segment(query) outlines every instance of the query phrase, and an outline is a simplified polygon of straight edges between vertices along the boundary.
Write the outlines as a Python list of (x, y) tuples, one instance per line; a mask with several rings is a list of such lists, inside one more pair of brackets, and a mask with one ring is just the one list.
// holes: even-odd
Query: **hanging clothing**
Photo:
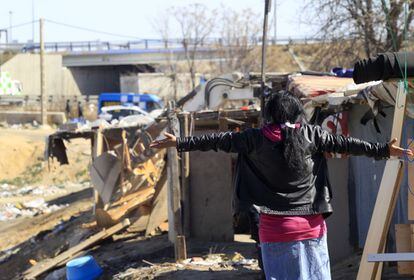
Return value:
[(354, 82), (357, 84), (373, 81), (384, 80), (395, 78), (399, 79), (404, 77), (405, 73), (405, 63), (407, 66), (407, 77), (411, 77), (414, 76), (414, 52), (387, 52), (367, 59), (363, 59), (355, 63), (354, 67), (353, 78)]

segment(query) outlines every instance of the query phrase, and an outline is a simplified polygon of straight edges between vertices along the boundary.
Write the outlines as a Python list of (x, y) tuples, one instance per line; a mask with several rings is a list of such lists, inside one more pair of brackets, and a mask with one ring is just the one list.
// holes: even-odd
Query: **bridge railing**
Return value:
[[(121, 50), (148, 49), (164, 49), (179, 48), (183, 47), (184, 39), (171, 39), (167, 40), (155, 39), (143, 39), (141, 40), (127, 41), (121, 42), (99, 41), (86, 41), (64, 42), (49, 42), (45, 43), (45, 50), (49, 52), (89, 52), (98, 51)], [(261, 37), (253, 37), (249, 38), (241, 38), (229, 41), (219, 38), (208, 38), (198, 45), (205, 47), (217, 48), (221, 46), (231, 47), (233, 43), (236, 46), (240, 45), (237, 40), (245, 42), (247, 39), (247, 44), (252, 46), (261, 45)], [(10, 50), (20, 52), (38, 52), (40, 48), (40, 43), (10, 43), (8, 44), (0, 44), (0, 50)], [(270, 38), (269, 44), (308, 43), (322, 41), (318, 38), (310, 37), (298, 38), (283, 37), (275, 39)], [(186, 42), (190, 49), (195, 43), (191, 41)]]

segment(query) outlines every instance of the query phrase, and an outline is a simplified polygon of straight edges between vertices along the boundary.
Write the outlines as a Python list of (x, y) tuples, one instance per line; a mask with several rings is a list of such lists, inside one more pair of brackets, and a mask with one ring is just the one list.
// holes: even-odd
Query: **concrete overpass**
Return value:
[[(187, 58), (183, 48), (176, 48), (172, 49), (142, 49), (120, 50), (91, 51), (85, 52), (79, 52), (63, 53), (63, 66), (69, 67), (107, 66), (122, 65), (128, 65), (159, 64), (166, 63), (169, 61), (183, 61)], [(195, 57), (196, 60), (219, 60), (221, 59), (219, 51), (217, 49), (207, 48), (201, 48), (197, 50)]]

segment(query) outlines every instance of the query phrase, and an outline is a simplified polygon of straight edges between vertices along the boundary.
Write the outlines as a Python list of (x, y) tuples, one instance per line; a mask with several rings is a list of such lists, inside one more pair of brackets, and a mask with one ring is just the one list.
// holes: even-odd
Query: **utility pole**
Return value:
[(277, 39), (277, 0), (274, 0), (274, 41), (276, 45)]
[(266, 83), (265, 71), (266, 65), (266, 57), (267, 39), (268, 19), (268, 15), (271, 8), (271, 0), (265, 0), (264, 15), (263, 26), (262, 47), (262, 51), (261, 72), (261, 108), (262, 122), (263, 120), (264, 114), (265, 96), (267, 95), (267, 91), (265, 83)]
[(35, 11), (34, 4), (35, 6), (34, 1), (36, 0), (32, 0), (32, 41), (34, 44), (35, 38)]
[(45, 95), (45, 87), (44, 56), (44, 20), (42, 17), (39, 22), (39, 26), (40, 28), (39, 32), (40, 38), (40, 89), (41, 97), (40, 95), (41, 109), (41, 124), (46, 126), (47, 122), (47, 101)]
[(9, 38), (9, 42), (12, 43), (12, 16), (13, 12), (11, 11), (9, 11), (9, 35), (8, 33)]

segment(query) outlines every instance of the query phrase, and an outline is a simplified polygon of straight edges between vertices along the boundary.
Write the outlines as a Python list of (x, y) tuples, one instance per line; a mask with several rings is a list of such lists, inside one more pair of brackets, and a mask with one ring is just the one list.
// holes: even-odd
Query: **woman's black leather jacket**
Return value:
[(248, 129), (242, 132), (236, 132), (216, 133), (195, 137), (177, 138), (177, 150), (181, 152), (197, 150), (204, 151), (212, 150), (239, 153), (239, 163), (236, 178), (236, 195), (239, 200), (260, 206), (271, 210), (273, 214), (288, 215), (299, 215), (322, 214), (328, 215), (333, 211), (330, 202), (332, 196), (328, 177), (319, 175), (326, 173), (326, 163), (323, 156), (323, 152), (330, 152), (357, 156), (362, 155), (379, 159), (389, 158), (389, 148), (387, 143), (371, 143), (354, 138), (330, 134), (319, 126), (305, 124), (299, 128), (306, 140), (308, 155), (306, 159), (309, 169), (307, 174), (298, 175), (290, 170), (283, 156), (282, 148), (283, 142), (273, 142), (266, 138), (260, 129)]

